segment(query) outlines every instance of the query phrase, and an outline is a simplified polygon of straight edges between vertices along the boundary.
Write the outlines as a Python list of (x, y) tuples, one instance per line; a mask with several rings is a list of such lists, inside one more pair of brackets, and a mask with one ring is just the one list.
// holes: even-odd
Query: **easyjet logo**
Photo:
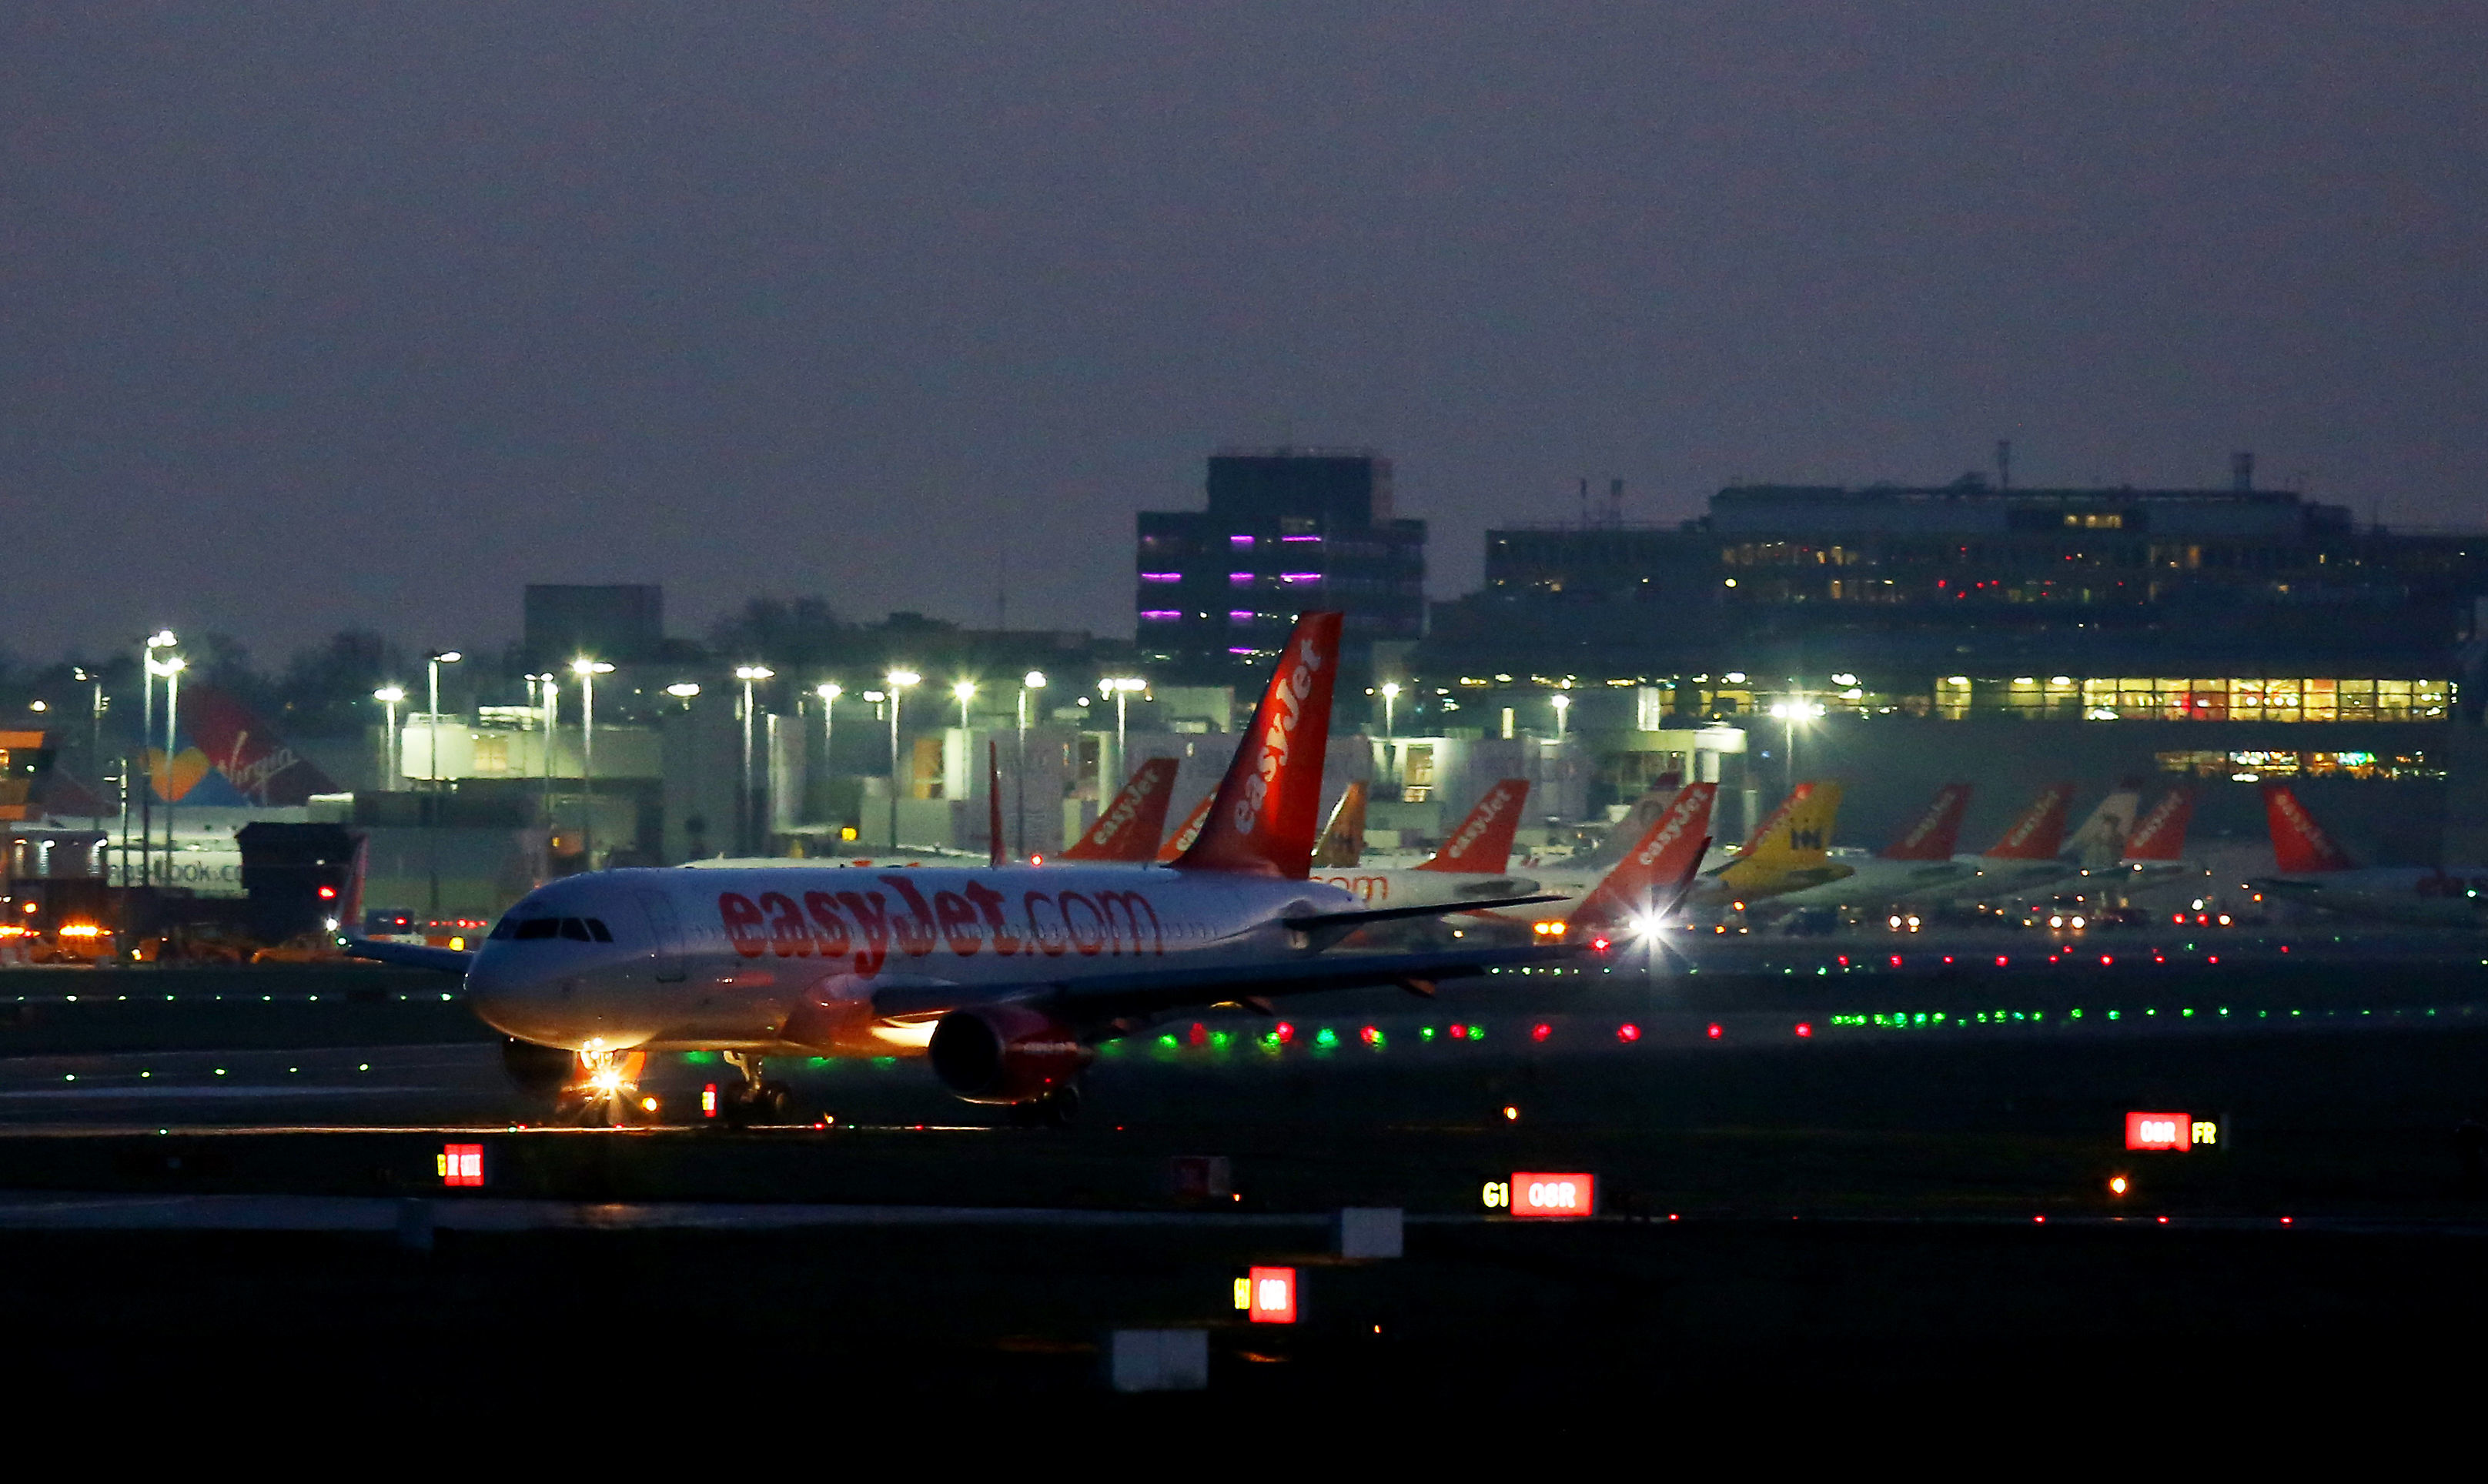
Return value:
[(2009, 846), (2020, 846), (2025, 844), (2063, 802), (2064, 796), (2061, 790), (2051, 790), (2043, 796), (2039, 803), (2009, 829), (2004, 842)]
[(2306, 844), (2319, 853), (2330, 854), (2334, 853), (2334, 848), (2321, 827), (2304, 811), (2303, 806), (2293, 794), (2282, 792), (2275, 796), (2283, 817), (2293, 829), (2302, 836)]
[(1154, 770), (1143, 770), (1124, 791), (1115, 806), (1093, 826), (1095, 843), (1102, 845), (1110, 844), (1121, 833), (1131, 827), (1141, 810), (1141, 801), (1156, 792), (1157, 780)]
[(2135, 843), (2149, 841), (2167, 826), (2178, 811), (2185, 798), (2182, 794), (2171, 793), (2146, 816), (2132, 837)]
[(1314, 687), (1321, 655), (1312, 639), (1300, 641), (1295, 663), (1274, 680), (1269, 697), (1271, 704), (1269, 719), (1258, 743), (1260, 751), (1256, 770), (1247, 779), (1233, 815), (1234, 829), (1240, 834), (1249, 835), (1261, 818), (1263, 807), (1289, 756), (1292, 737), (1301, 717), (1304, 703)]
[(1644, 868), (1652, 867), (1673, 844), (1686, 833), (1702, 800), (1699, 797), (1689, 798), (1680, 798), (1658, 829), (1654, 831), (1635, 857), (1635, 864)]
[(1015, 906), (1004, 893), (972, 877), (956, 890), (935, 889), (928, 899), (918, 881), (891, 872), (879, 878), (888, 890), (835, 890), (770, 891), (751, 897), (732, 890), (719, 894), (718, 909), (723, 933), (740, 957), (850, 959), (854, 973), (869, 976), (879, 971), (892, 952), (920, 959), (944, 947), (962, 959), (990, 949), (1000, 958), (1025, 954), (1057, 957), (1072, 952), (1085, 956), (1164, 953), (1162, 924), (1148, 896), (1137, 890), (1027, 891)]
[(1904, 838), (1902, 843), (1905, 850), (1922, 846), (1942, 825), (1953, 810), (1960, 796), (1960, 790), (1946, 789), (1939, 794), (1937, 800), (1928, 813)]
[(1513, 791), (1504, 785), (1497, 785), (1481, 803), (1466, 825), (1455, 837), (1445, 852), (1447, 855), (1456, 857), (1464, 854), (1487, 829), (1489, 826), (1511, 803)]

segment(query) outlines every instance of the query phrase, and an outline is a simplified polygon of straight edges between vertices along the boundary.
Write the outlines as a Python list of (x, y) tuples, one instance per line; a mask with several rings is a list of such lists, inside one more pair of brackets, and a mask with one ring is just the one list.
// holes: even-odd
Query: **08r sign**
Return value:
[(1482, 1192), (1484, 1206), (1521, 1218), (1584, 1218), (1596, 1215), (1596, 1180), (1590, 1173), (1515, 1172), (1507, 1180), (1486, 1180)]

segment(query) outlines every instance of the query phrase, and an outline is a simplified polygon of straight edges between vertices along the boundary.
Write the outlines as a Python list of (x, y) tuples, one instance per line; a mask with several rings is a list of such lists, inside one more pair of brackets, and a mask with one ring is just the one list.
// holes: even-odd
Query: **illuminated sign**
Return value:
[(714, 1083), (704, 1084), (701, 1096), (701, 1106), (703, 1118), (715, 1119), (718, 1115), (718, 1086)]
[(1488, 1180), (1482, 1188), (1482, 1202), (1487, 1209), (1503, 1211), (1515, 1218), (1580, 1218), (1595, 1215), (1595, 1176), (1585, 1173), (1548, 1173), (1515, 1172), (1507, 1180)]
[(2193, 1118), (2184, 1112), (2161, 1112), (2130, 1111), (2126, 1116), (2126, 1148), (2130, 1150), (2186, 1152), (2196, 1146), (2219, 1147), (2219, 1130), (2217, 1121)]
[(451, 1187), (481, 1187), (485, 1184), (482, 1144), (447, 1144), (437, 1158), (437, 1169), (444, 1185)]
[(1297, 1317), (1296, 1295), (1297, 1271), (1293, 1268), (1255, 1267), (1233, 1281), (1233, 1302), (1235, 1309), (1247, 1313), (1251, 1323), (1293, 1324)]

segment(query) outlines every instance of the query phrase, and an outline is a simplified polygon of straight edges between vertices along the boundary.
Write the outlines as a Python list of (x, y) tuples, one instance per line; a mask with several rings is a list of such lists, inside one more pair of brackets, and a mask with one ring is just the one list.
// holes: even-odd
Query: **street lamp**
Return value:
[(382, 792), (391, 791), (395, 780), (397, 748), (397, 707), (407, 698), (403, 686), (389, 684), (373, 691), (373, 698), (383, 704), (385, 712), (383, 743)]
[(1402, 690), (1398, 682), (1387, 682), (1380, 687), (1385, 707), (1385, 737), (1388, 742), (1394, 735), (1396, 700)]
[[(1130, 694), (1147, 689), (1147, 681), (1139, 678), (1124, 677), (1101, 679), (1099, 689), (1115, 695), (1117, 719), (1115, 765), (1112, 782), (1118, 787), (1124, 772), (1127, 700)], [(1111, 798), (1107, 779), (1100, 778), (1100, 798)]]
[(595, 676), (614, 671), (613, 664), (580, 657), (572, 661), (571, 670), (579, 678), (582, 692), (582, 760), (581, 788), (582, 809), (582, 857), (587, 868), (594, 870), (592, 770), (593, 750), (593, 688)]
[(541, 674), (530, 674), (524, 677), (530, 687), (530, 699), (537, 706), (543, 728), (540, 765), (542, 820), (550, 831), (553, 824), (552, 766), (556, 735), (559, 678), (556, 673), (548, 671)]
[(102, 779), (101, 728), (104, 706), (101, 675), (88, 671), (82, 667), (72, 666), (73, 681), (92, 684), (93, 693), (91, 710), (92, 735), (89, 767), (96, 784), (97, 814), (92, 817), (94, 827), (100, 833), (100, 786)]
[[(155, 651), (171, 648), (177, 641), (172, 630), (164, 629), (145, 639), (142, 657), (142, 722), (140, 761), (146, 781), (139, 795), (140, 810), (139, 827), (141, 851), (140, 884), (153, 885), (152, 800), (155, 793), (153, 768), (148, 755), (154, 744), (154, 679), (158, 673)], [(126, 826), (125, 823), (125, 883), (126, 880)]]
[(427, 779), (436, 793), (438, 789), (438, 734), (439, 708), (439, 667), (443, 664), (453, 664), (463, 661), (463, 653), (456, 651), (429, 652), (426, 658), (428, 678), (428, 736)]
[(1568, 714), (1572, 699), (1567, 693), (1559, 692), (1552, 697), (1552, 705), (1554, 710), (1556, 722), (1556, 740), (1559, 743), (1563, 742), (1566, 736)]
[(748, 855), (758, 854), (756, 843), (759, 811), (754, 781), (754, 683), (774, 678), (775, 671), (763, 665), (744, 665), (736, 668), (732, 674), (742, 685), (742, 764), (738, 853)]
[(169, 884), (179, 884), (174, 877), (175, 823), (176, 797), (171, 786), (174, 773), (174, 762), (178, 746), (178, 687), (180, 675), (186, 667), (186, 660), (176, 654), (154, 665), (156, 672), (164, 678), (166, 689), (165, 772), (166, 820), (165, 859)]
[(900, 708), (903, 689), (920, 683), (922, 677), (916, 671), (901, 668), (889, 671), (885, 678), (890, 687), (890, 737), (891, 758), (890, 846), (894, 851), (897, 845), (898, 799), (900, 787)]
[(1784, 779), (1787, 790), (1793, 792), (1795, 784), (1796, 757), (1795, 742), (1795, 728), (1802, 722), (1820, 718), (1827, 714), (1827, 708), (1822, 702), (1808, 702), (1800, 698), (1793, 701), (1774, 702), (1769, 709), (1769, 714), (1784, 722)]
[(1016, 855), (1024, 861), (1027, 857), (1025, 834), (1026, 819), (1025, 786), (1027, 770), (1027, 735), (1029, 724), (1029, 697), (1031, 691), (1044, 688), (1048, 680), (1041, 671), (1032, 669), (1024, 675), (1017, 696), (1017, 754), (1015, 777), (1015, 813)]
[(961, 680), (953, 684), (951, 691), (959, 706), (961, 730), (969, 730), (969, 703), (978, 689), (973, 681)]

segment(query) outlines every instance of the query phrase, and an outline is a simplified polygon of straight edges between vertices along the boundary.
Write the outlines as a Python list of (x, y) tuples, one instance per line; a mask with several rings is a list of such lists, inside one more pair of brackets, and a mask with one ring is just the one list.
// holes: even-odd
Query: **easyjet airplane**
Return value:
[(2017, 893), (2077, 875), (2079, 865), (2059, 857), (2066, 834), (2068, 807), (2076, 786), (2069, 782), (2049, 785), (1984, 854), (1955, 858), (1971, 873), (1946, 893), (1954, 901), (1976, 897), (1982, 901)]
[(1770, 899), (1774, 907), (1793, 908), (1851, 905), (1877, 907), (1914, 901), (1969, 876), (1972, 868), (1953, 858), (1958, 833), (1971, 795), (1970, 785), (1959, 782), (1943, 784), (1922, 815), (1897, 838), (1874, 855), (1850, 861), (1853, 872), (1843, 879), (1806, 887)]
[(2476, 927), (2488, 922), (2488, 867), (2359, 867), (2311, 816), (2286, 784), (2269, 781), (2261, 786), (2279, 875), (2248, 883), (2269, 895), (2345, 914), (2417, 925)]
[(358, 956), (462, 970), (476, 1013), (508, 1037), (514, 1073), (569, 1072), (614, 1093), (645, 1052), (721, 1050), (744, 1075), (725, 1110), (738, 1122), (782, 1114), (787, 1093), (762, 1076), (764, 1056), (928, 1054), (935, 1074), (956, 1096), (1060, 1122), (1073, 1113), (1092, 1049), (1171, 1011), (1305, 992), (1433, 982), (1547, 959), (1554, 950), (1534, 945), (1386, 953), (1332, 953), (1339, 941), (1371, 923), (1441, 913), (1436, 906), (1371, 908), (1343, 889), (1305, 879), (1313, 844), (1342, 621), (1337, 612), (1305, 615), (1296, 626), (1196, 842), (1166, 871), (1083, 865), (927, 866), (875, 872), (833, 867), (609, 870), (552, 881), (520, 901), (474, 953), (353, 940)]
[[(1415, 866), (1403, 868), (1361, 867), (1350, 862), (1333, 866), (1317, 858), (1313, 878), (1344, 888), (1376, 905), (1402, 905), (1547, 889), (1536, 878), (1524, 884), (1487, 885), (1508, 881), (1505, 874), (1529, 788), (1525, 779), (1503, 779), (1490, 788), (1434, 855)], [(1343, 814), (1351, 798), (1361, 799), (1362, 783), (1351, 783), (1340, 809)], [(1578, 883), (1584, 891), (1597, 879), (1592, 874)]]

